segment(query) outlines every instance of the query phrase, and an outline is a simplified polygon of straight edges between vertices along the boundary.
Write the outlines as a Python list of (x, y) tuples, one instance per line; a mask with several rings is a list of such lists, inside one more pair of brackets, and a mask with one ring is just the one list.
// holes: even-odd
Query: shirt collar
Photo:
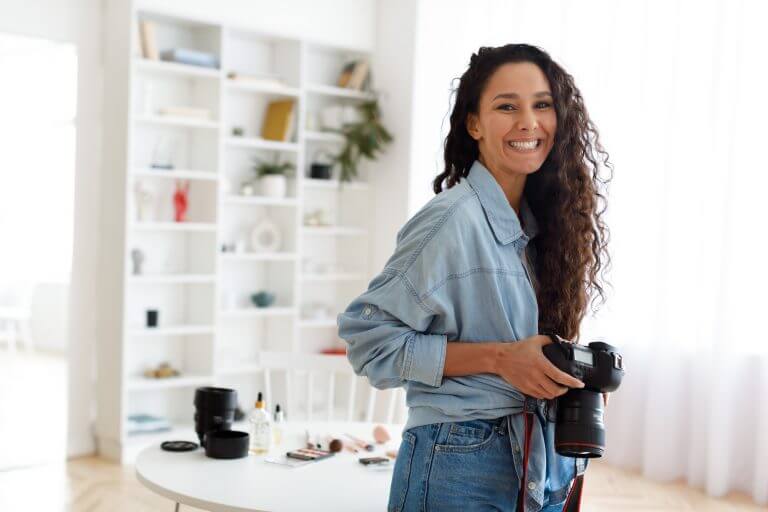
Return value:
[(486, 167), (476, 159), (468, 172), (467, 179), (470, 185), (476, 193), (485, 212), (488, 221), (498, 241), (505, 245), (514, 241), (524, 235), (530, 240), (535, 237), (538, 232), (538, 225), (531, 209), (524, 195), (521, 199), (521, 215), (525, 224), (525, 231), (515, 211), (509, 203), (500, 185)]

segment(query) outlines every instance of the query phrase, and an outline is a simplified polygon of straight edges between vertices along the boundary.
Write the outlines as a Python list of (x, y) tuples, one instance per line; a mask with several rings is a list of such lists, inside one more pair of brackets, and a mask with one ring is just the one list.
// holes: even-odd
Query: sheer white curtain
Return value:
[(607, 220), (611, 233), (610, 250), (612, 259), (607, 304), (583, 322), (582, 343), (603, 336), (626, 354), (627, 376), (606, 410), (607, 461), (661, 480), (682, 479), (716, 497), (738, 489), (762, 504), (768, 503), (768, 336), (762, 322), (767, 316), (768, 275), (766, 271), (768, 168), (764, 125), (768, 118), (766, 50), (768, 46), (768, 7), (764, 2), (671, 0), (665, 1), (510, 1), (454, 2), (423, 0), (419, 8), (416, 59), (414, 168), (424, 175), (424, 195), (411, 201), (415, 206), (430, 197), (428, 181), (440, 167), (441, 141), (447, 130), (449, 80), (462, 74), (472, 52), (480, 46), (524, 42), (542, 47), (575, 78), (615, 170), (609, 190)]

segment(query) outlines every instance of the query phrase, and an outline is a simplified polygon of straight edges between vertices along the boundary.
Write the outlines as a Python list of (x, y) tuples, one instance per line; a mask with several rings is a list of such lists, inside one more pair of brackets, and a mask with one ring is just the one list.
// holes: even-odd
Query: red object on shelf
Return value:
[(321, 353), (329, 355), (346, 355), (346, 348), (332, 348), (330, 349), (325, 349), (321, 351)]
[(175, 214), (175, 222), (184, 222), (188, 205), (189, 181), (177, 181), (173, 199)]

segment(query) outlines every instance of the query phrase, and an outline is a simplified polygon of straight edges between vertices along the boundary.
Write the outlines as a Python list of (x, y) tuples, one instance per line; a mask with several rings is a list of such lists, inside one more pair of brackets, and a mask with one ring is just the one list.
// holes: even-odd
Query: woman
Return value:
[(598, 177), (595, 149), (606, 157), (572, 77), (536, 46), (513, 44), (495, 48), (484, 47), (472, 56), (458, 87), (445, 146), (445, 169), (434, 181), (435, 196), (398, 231), (396, 249), (383, 270), (338, 318), (339, 334), (348, 344), (347, 356), (356, 374), (366, 376), (375, 388), (406, 387), (409, 413), (392, 478), (388, 510), (562, 510), (575, 477), (586, 470), (587, 459), (563, 457), (554, 451), (554, 429), (548, 402), (583, 383), (553, 366), (543, 354), (542, 347), (552, 341), (544, 332), (578, 341), (579, 322), (584, 317), (589, 290), (603, 291), (596, 278), (606, 246), (607, 231), (597, 210), (598, 184), (608, 184)]

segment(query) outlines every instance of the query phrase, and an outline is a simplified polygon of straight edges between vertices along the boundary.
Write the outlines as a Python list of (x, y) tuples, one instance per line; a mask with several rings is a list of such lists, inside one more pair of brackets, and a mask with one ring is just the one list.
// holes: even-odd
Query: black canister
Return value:
[(213, 431), (230, 430), (232, 425), (237, 404), (237, 392), (233, 389), (214, 387), (202, 387), (196, 389), (194, 401), (195, 409), (194, 417), (195, 427), (201, 446), (206, 447), (206, 433)]
[(229, 430), (220, 430), (207, 432), (205, 450), (206, 456), (218, 459), (235, 459), (244, 457), (248, 455), (249, 447), (249, 434), (245, 432)]

